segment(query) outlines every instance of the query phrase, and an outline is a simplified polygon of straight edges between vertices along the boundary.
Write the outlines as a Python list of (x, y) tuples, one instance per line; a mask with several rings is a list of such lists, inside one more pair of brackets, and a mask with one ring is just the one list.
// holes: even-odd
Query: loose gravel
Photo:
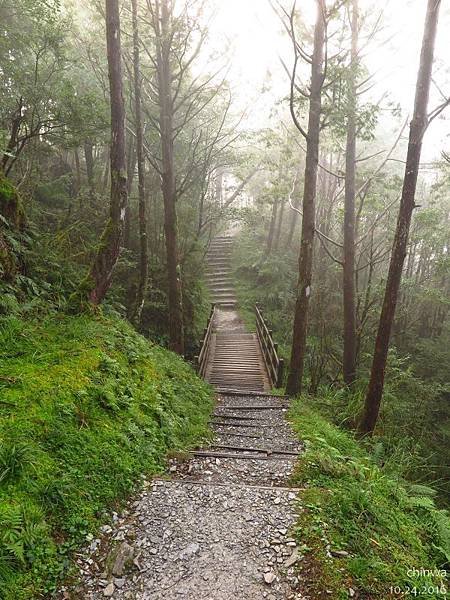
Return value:
[(170, 460), (166, 477), (146, 482), (138, 497), (130, 501), (121, 515), (113, 515), (113, 524), (103, 526), (101, 537), (90, 541), (88, 548), (76, 557), (80, 571), (80, 582), (61, 590), (59, 598), (97, 600), (107, 597), (135, 600), (259, 600), (308, 600), (300, 591), (301, 584), (296, 573), (296, 565), (303, 557), (292, 535), (292, 528), (299, 509), (296, 490), (289, 487), (297, 453), (302, 449), (285, 419), (287, 399), (267, 396), (221, 394), (211, 421), (216, 435), (210, 446), (201, 450), (205, 455)]

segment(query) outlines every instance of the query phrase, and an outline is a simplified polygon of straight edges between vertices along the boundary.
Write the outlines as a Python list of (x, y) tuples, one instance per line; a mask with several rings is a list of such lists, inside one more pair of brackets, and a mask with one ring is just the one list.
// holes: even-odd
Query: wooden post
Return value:
[(283, 382), (284, 370), (284, 359), (280, 358), (279, 361), (278, 367), (277, 386), (278, 388), (282, 387)]

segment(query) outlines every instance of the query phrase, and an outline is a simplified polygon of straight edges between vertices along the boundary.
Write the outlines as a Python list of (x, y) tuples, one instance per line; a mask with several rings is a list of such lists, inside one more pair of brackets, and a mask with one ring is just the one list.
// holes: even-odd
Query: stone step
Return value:
[(230, 283), (234, 283), (231, 273), (223, 273), (211, 272), (206, 274), (206, 279), (209, 281), (229, 281)]
[(229, 294), (233, 296), (235, 296), (234, 292), (234, 288), (230, 286), (225, 286), (224, 288), (223, 284), (218, 284), (216, 285), (210, 285), (209, 287), (212, 292), (217, 295), (218, 294)]
[(221, 258), (215, 258), (208, 261), (208, 268), (212, 270), (212, 269), (221, 267), (230, 268), (230, 262), (225, 259)]
[(205, 274), (206, 279), (221, 278), (232, 278), (232, 274), (231, 270), (225, 270), (221, 269), (223, 270), (208, 270)]

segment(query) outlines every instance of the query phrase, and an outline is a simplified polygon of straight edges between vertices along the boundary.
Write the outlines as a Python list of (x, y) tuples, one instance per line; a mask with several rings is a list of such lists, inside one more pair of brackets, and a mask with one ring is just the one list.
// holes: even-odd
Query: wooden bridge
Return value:
[(212, 384), (218, 391), (267, 392), (282, 385), (283, 373), (283, 360), (279, 358), (277, 345), (273, 342), (272, 332), (268, 326), (259, 307), (255, 306), (256, 332), (249, 332), (237, 313), (237, 300), (231, 277), (231, 257), (233, 240), (231, 236), (216, 237), (212, 242), (207, 257), (207, 280), (211, 293), (213, 303), (208, 323), (205, 329), (197, 364), (199, 374)]

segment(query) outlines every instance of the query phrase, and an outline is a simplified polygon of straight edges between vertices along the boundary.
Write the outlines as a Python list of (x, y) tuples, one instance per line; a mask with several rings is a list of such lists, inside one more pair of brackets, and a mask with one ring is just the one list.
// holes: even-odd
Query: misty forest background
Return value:
[[(215, 47), (208, 36), (209, 20), (214, 18), (213, 2), (120, 2), (121, 49), (118, 58), (122, 90), (111, 88), (113, 39), (106, 48), (104, 3), (96, 1), (0, 0), (0, 319), (3, 359), (21, 362), (14, 373), (2, 368), (0, 380), (0, 486), (12, 486), (33, 461), (24, 439), (51, 414), (37, 414), (34, 424), (25, 424), (26, 409), (19, 408), (20, 398), (32, 397), (46, 376), (37, 370), (57, 346), (60, 365), (75, 358), (99, 326), (105, 349), (117, 343), (101, 320), (127, 321), (148, 340), (194, 361), (211, 305), (204, 279), (205, 256), (212, 237), (232, 228), (236, 233), (233, 263), (241, 315), (251, 328), (254, 303), (261, 305), (286, 364), (286, 391), (303, 397), (320, 414), (346, 431), (369, 435), (361, 441), (383, 473), (409, 482), (441, 508), (448, 507), (450, 450), (450, 294), (450, 145), (436, 148), (434, 160), (422, 159), (410, 210), (412, 216), (399, 290), (393, 299), (393, 317), (380, 410), (370, 412), (380, 378), (373, 376), (374, 350), (396, 234), (404, 181), (411, 117), (402, 110), (387, 88), (379, 98), (371, 90), (379, 74), (369, 71), (364, 55), (386, 39), (382, 12), (359, 7), (357, 0), (317, 4), (321, 15), (316, 22), (286, 4), (273, 2), (273, 14), (288, 50), (277, 64), (285, 85), (274, 89), (271, 75), (257, 92), (269, 106), (261, 125), (228, 80), (229, 48)], [(419, 129), (420, 140), (445, 124), (449, 77), (448, 66), (438, 61), (428, 106), (416, 106), (416, 118), (426, 117), (430, 127)], [(108, 390), (101, 401), (117, 412), (129, 393), (124, 388), (118, 401), (117, 390)], [(90, 423), (86, 397), (77, 397), (77, 423)], [(122, 144), (111, 140), (111, 113), (119, 125), (123, 108)], [(0, 536), (0, 557), (10, 570), (11, 547)], [(65, 491), (43, 490), (57, 507), (64, 503)], [(186, 368), (181, 361), (167, 367), (164, 377), (174, 378)], [(4, 493), (0, 519), (11, 524), (11, 507)], [(51, 468), (42, 462), (39, 472), (48, 485)], [(411, 55), (410, 70), (419, 70), (419, 56)], [(143, 467), (134, 463), (127, 477), (131, 480)], [(172, 360), (160, 354), (152, 368)], [(105, 358), (104, 373), (116, 369)], [(206, 400), (205, 387), (193, 392)], [(160, 444), (170, 447), (172, 432)], [(128, 327), (120, 339), (132, 340)], [(426, 47), (420, 65), (426, 70)], [(448, 6), (443, 8), (441, 18), (448, 18)], [(78, 520), (73, 530), (84, 531)], [(302, 317), (305, 337), (302, 351)]]

